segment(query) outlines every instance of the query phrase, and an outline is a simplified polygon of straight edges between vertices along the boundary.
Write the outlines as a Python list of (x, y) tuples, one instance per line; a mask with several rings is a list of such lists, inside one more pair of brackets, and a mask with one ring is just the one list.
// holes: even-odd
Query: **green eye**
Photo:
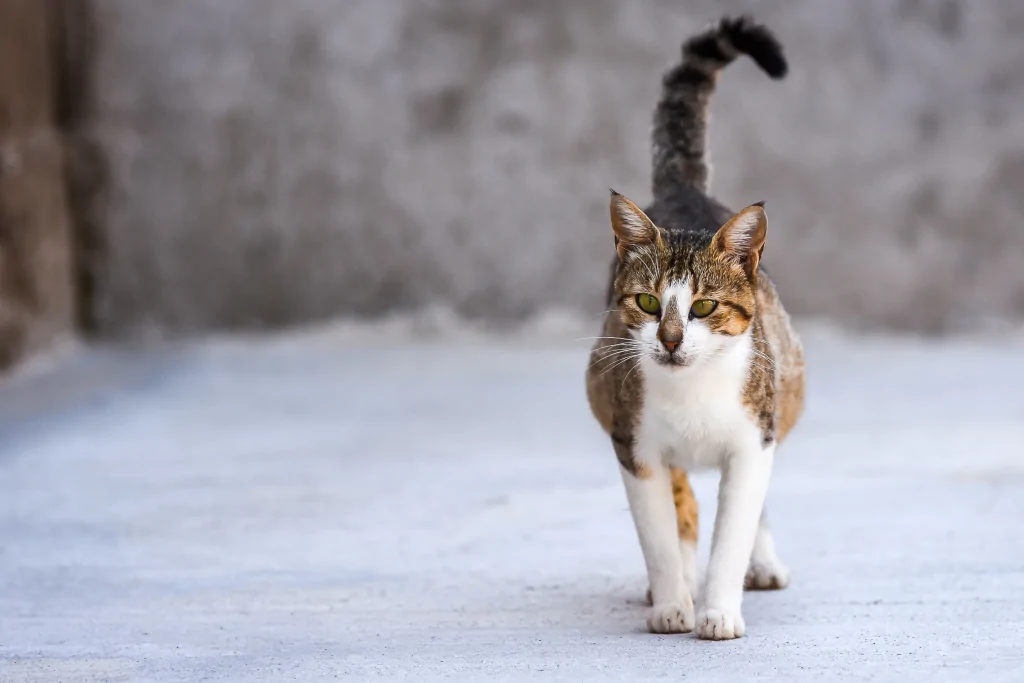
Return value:
[(636, 299), (637, 303), (642, 310), (650, 314), (655, 315), (659, 313), (660, 309), (660, 302), (658, 298), (650, 294), (637, 294)]
[(711, 314), (717, 308), (717, 302), (713, 300), (705, 299), (694, 301), (691, 307), (690, 312), (694, 318), (702, 318)]

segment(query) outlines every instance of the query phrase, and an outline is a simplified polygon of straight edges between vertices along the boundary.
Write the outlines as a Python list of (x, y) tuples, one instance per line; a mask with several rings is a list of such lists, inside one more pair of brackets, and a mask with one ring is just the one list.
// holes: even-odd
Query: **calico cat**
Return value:
[[(763, 202), (734, 214), (706, 194), (708, 104), (720, 70), (742, 54), (748, 55), (772, 78), (782, 78), (788, 68), (779, 43), (767, 29), (746, 18), (726, 18), (684, 43), (681, 62), (665, 74), (653, 126), (653, 202), (645, 212), (613, 189), (610, 210), (616, 255), (608, 297), (612, 308), (592, 353), (585, 383), (592, 412), (610, 438), (618, 459), (648, 573), (651, 604), (646, 626), (656, 634), (695, 631), (701, 639), (733, 639), (745, 633), (741, 609), (743, 589), (784, 589), (790, 574), (778, 557), (763, 508), (775, 451), (803, 411), (804, 365), (801, 345), (761, 263), (768, 223)], [(721, 469), (718, 505), (702, 608), (695, 620), (697, 505), (686, 472), (706, 468)]]

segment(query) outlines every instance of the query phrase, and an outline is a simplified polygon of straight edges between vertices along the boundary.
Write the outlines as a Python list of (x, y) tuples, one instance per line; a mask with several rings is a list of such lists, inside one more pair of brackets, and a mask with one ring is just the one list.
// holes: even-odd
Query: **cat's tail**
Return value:
[(785, 77), (787, 65), (780, 43), (768, 29), (744, 16), (736, 18), (724, 17), (716, 24), (686, 41), (682, 48), (682, 61), (664, 74), (661, 98), (655, 111), (652, 134), (653, 190), (656, 199), (684, 186), (695, 187), (703, 192), (707, 189), (709, 170), (706, 151), (708, 134), (708, 106), (717, 81), (718, 72), (742, 54), (748, 55), (773, 79)]

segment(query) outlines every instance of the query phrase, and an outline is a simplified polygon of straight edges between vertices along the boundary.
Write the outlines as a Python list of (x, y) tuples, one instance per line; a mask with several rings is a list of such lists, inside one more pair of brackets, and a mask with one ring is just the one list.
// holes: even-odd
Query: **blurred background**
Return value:
[(3, 0), (0, 4), (0, 351), (6, 364), (63, 333), (115, 339), (278, 327), (350, 316), (371, 318), (433, 306), (488, 324), (513, 324), (547, 311), (600, 312), (611, 243), (606, 216), (606, 188), (612, 186), (641, 202), (649, 199), (649, 122), (662, 70), (678, 58), (680, 39), (723, 13), (752, 10), (779, 34), (791, 62), (791, 75), (772, 83), (746, 59), (727, 70), (713, 104), (714, 194), (733, 207), (767, 199), (772, 223), (766, 260), (793, 314), (864, 328), (936, 333), (1015, 325), (1024, 319), (1024, 237), (1019, 218), (1024, 212), (1024, 41), (1024, 5), (1016, 0), (860, 0), (854, 3), (635, 0), (294, 0)]
[[(1021, 680), (1024, 627), (1024, 458), (1024, 1), (1004, 0), (0, 0), (0, 681), (70, 681), (489, 680), (675, 680), (682, 669), (692, 680)], [(646, 576), (611, 446), (587, 411), (582, 374), (601, 318), (613, 245), (606, 207), (611, 186), (642, 204), (649, 200), (649, 125), (663, 70), (679, 59), (681, 41), (725, 13), (751, 12), (781, 38), (792, 70), (775, 83), (743, 59), (726, 70), (712, 104), (713, 194), (735, 208), (766, 199), (770, 220), (765, 260), (807, 345), (808, 410), (776, 459), (769, 505), (780, 554), (795, 576), (790, 589), (746, 597), (747, 637), (724, 648), (643, 633)], [(705, 554), (714, 513), (715, 476), (695, 476)]]

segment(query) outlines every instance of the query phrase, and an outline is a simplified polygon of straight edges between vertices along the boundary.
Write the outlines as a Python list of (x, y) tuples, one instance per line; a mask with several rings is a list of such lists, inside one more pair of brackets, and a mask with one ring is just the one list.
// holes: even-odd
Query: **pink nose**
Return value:
[(677, 341), (662, 340), (662, 343), (671, 354), (677, 347), (680, 342)]

